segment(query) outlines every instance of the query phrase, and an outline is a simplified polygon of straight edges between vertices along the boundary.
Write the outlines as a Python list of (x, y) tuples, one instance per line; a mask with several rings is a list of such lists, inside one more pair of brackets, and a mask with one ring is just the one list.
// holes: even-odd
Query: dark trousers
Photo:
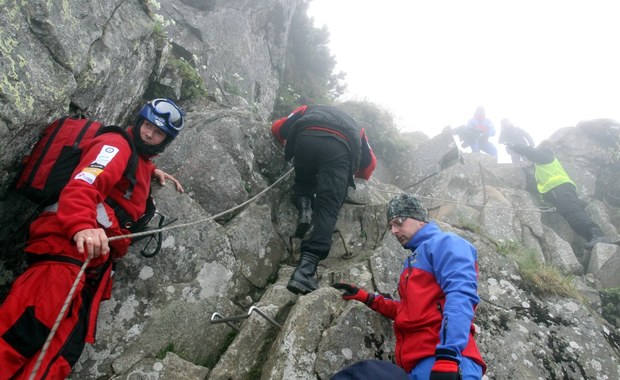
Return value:
[(313, 203), (312, 232), (307, 240), (302, 241), (300, 249), (302, 253), (310, 253), (316, 255), (322, 260), (328, 256), (332, 243), (332, 237), (340, 209), (346, 197), (350, 173), (350, 155), (347, 145), (335, 137), (321, 135), (301, 134), (296, 138), (294, 155), (295, 181), (293, 188), (293, 195), (295, 199), (301, 196), (315, 197)]
[(578, 198), (576, 191), (572, 185), (567, 182), (556, 187), (543, 195), (543, 199), (553, 204), (558, 212), (568, 223), (574, 231), (588, 241), (595, 237), (603, 235), (598, 225), (594, 223), (585, 210), (584, 202)]

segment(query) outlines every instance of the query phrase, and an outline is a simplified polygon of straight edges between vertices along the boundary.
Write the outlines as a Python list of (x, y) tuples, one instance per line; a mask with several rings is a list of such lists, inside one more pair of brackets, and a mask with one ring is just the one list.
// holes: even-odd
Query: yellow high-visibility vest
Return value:
[(535, 175), (538, 191), (543, 194), (564, 183), (570, 183), (576, 188), (575, 183), (570, 178), (557, 159), (548, 164), (535, 164)]

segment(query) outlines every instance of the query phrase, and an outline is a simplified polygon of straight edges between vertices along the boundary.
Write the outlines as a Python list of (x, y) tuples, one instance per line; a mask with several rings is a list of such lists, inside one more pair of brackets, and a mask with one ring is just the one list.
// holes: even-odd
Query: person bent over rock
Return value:
[(285, 157), (287, 161), (293, 159), (295, 171), (295, 178), (292, 191), (293, 201), (299, 212), (299, 216), (295, 236), (301, 238), (308, 234), (301, 244), (301, 256), (297, 266), (287, 286), (288, 290), (296, 294), (307, 294), (319, 288), (316, 276), (318, 263), (328, 256), (332, 243), (332, 236), (339, 212), (346, 198), (348, 186), (355, 187), (353, 177), (369, 179), (376, 166), (376, 158), (369, 144), (364, 131), (349, 114), (333, 106), (317, 105), (305, 105), (296, 109), (287, 117), (276, 120), (272, 125), (271, 131), (281, 145), (285, 146)]

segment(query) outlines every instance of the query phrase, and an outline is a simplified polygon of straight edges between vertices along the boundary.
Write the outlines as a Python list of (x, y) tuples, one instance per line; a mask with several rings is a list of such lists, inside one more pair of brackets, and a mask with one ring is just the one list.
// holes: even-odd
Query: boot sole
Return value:
[(300, 294), (305, 295), (317, 289), (313, 289), (308, 287), (297, 281), (291, 280), (290, 280), (287, 285), (287, 290), (295, 294)]

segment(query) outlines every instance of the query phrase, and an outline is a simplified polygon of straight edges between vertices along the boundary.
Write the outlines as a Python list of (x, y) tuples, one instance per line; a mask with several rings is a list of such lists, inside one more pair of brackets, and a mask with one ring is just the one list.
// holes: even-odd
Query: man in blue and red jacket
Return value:
[(300, 247), (301, 255), (299, 262), (287, 286), (288, 290), (296, 294), (307, 294), (319, 288), (316, 276), (317, 264), (328, 256), (332, 243), (332, 236), (339, 212), (346, 197), (348, 186), (355, 187), (353, 177), (369, 179), (376, 166), (376, 159), (364, 132), (350, 115), (336, 107), (320, 105), (309, 106), (305, 105), (294, 110), (289, 116), (273, 122), (271, 129), (273, 134), (280, 143), (285, 146), (285, 157), (287, 161), (294, 158), (295, 178), (293, 189), (293, 201), (299, 212), (298, 224), (295, 233), (296, 237), (303, 238), (309, 230), (310, 236), (303, 240)]
[(489, 140), (489, 138), (495, 135), (495, 128), (491, 120), (487, 118), (483, 107), (477, 107), (473, 116), (466, 125), (461, 126), (455, 129), (453, 133), (457, 134), (462, 142), (462, 147), (470, 146), (472, 151), (476, 153), (482, 151), (497, 158), (497, 149)]
[(359, 300), (372, 309), (393, 320), (396, 339), (396, 363), (408, 372), (412, 378), (439, 380), (480, 379), (486, 367), (474, 339), (475, 328), (473, 322), (476, 307), (479, 301), (477, 290), (477, 249), (466, 240), (452, 233), (443, 232), (436, 224), (427, 221), (427, 213), (416, 197), (408, 194), (401, 194), (389, 201), (387, 213), (388, 224), (391, 232), (403, 246), (413, 252), (405, 261), (398, 286), (400, 300), (387, 299), (380, 295), (369, 293), (353, 285), (342, 283), (333, 284), (335, 288), (345, 290), (342, 296), (345, 300)]
[[(79, 163), (56, 203), (47, 207), (30, 225), (30, 235), (25, 251), (29, 264), (25, 272), (15, 280), (9, 294), (0, 307), (0, 379), (63, 379), (69, 376), (73, 365), (78, 361), (86, 343), (94, 343), (98, 311), (101, 301), (111, 298), (112, 276), (112, 263), (125, 255), (131, 242), (130, 238), (108, 241), (109, 237), (130, 234), (128, 221), (137, 222), (146, 213), (152, 177), (163, 184), (170, 179), (181, 193), (183, 187), (173, 176), (156, 168), (151, 159), (161, 153), (176, 137), (183, 128), (184, 114), (170, 99), (155, 99), (142, 107), (134, 125), (127, 131), (132, 141), (117, 133), (105, 133), (97, 136), (85, 147)], [(31, 376), (46, 340), (50, 334), (67, 296), (83, 265), (88, 258), (88, 264), (67, 310), (42, 358), (37, 374)], [(134, 148), (138, 156), (134, 185), (124, 175)], [(110, 202), (119, 206), (129, 218), (124, 222)], [(130, 197), (125, 197), (130, 187), (134, 188)]]

